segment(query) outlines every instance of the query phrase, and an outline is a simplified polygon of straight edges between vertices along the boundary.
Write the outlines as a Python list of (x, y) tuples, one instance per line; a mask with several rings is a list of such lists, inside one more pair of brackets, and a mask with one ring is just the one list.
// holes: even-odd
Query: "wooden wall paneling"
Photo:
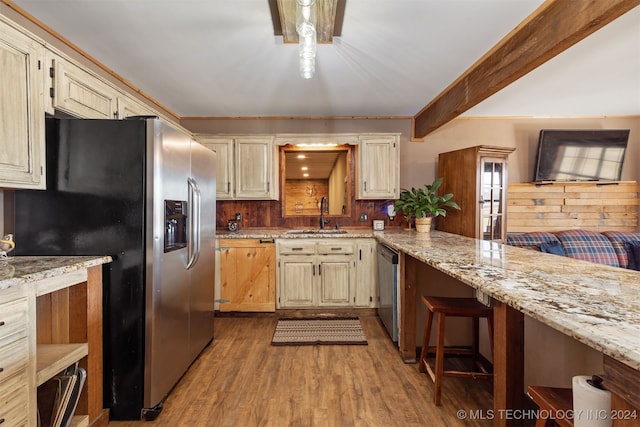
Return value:
[(36, 303), (38, 315), (36, 319), (36, 340), (38, 344), (56, 344), (69, 343), (69, 305), (69, 290), (66, 288), (38, 297)]
[(288, 180), (285, 184), (285, 201), (286, 205), (285, 210), (286, 215), (320, 215), (319, 207), (320, 201), (323, 196), (327, 196), (328, 192), (328, 180)]
[(595, 231), (636, 231), (638, 227), (638, 208), (640, 204), (638, 197), (638, 185), (632, 181), (613, 183), (552, 183), (546, 184), (527, 183), (509, 184), (508, 193), (508, 232), (549, 231), (580, 228)]
[(39, 313), (36, 317), (36, 340), (37, 344), (49, 344), (53, 342), (52, 337), (51, 317), (52, 312), (51, 307), (51, 294), (47, 294), (36, 298), (36, 313)]
[(69, 296), (69, 291), (67, 287), (51, 294), (52, 314), (52, 339), (54, 343), (69, 343), (69, 323), (70, 325), (69, 316), (70, 309)]
[(66, 289), (68, 289), (69, 299), (69, 313), (68, 317), (69, 323), (67, 329), (70, 343), (78, 343), (87, 342), (87, 305), (86, 301), (87, 297), (87, 283), (85, 282)]

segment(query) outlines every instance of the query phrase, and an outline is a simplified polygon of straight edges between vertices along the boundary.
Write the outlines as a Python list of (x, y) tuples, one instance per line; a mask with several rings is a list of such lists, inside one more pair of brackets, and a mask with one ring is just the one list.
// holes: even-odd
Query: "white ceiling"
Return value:
[[(179, 116), (245, 117), (256, 116), (413, 116), (541, 4), (543, 0), (347, 0), (342, 33), (333, 44), (318, 45), (315, 78), (303, 80), (298, 73), (296, 44), (283, 44), (282, 36), (274, 36), (268, 0), (13, 0), (21, 7)], [(636, 8), (469, 111), (467, 115), (545, 116), (608, 115), (640, 115), (640, 6)]]

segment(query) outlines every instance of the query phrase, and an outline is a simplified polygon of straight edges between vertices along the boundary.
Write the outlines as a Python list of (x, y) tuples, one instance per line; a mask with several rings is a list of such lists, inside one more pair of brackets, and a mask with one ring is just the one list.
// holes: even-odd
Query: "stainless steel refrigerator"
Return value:
[(187, 134), (156, 119), (141, 118), (129, 120), (47, 119), (47, 191), (21, 190), (14, 192), (16, 255), (112, 255), (113, 262), (103, 267), (104, 353), (104, 403), (110, 410), (111, 420), (154, 419), (161, 410), (164, 399), (202, 350), (213, 338), (215, 238), (215, 153), (192, 140)]

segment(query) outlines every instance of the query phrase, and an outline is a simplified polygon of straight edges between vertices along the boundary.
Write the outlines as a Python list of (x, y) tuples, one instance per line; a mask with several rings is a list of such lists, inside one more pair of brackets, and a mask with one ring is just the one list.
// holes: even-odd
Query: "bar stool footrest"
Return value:
[[(573, 418), (563, 418), (568, 414), (573, 414), (573, 397), (571, 388), (563, 388), (539, 386), (529, 386), (527, 393), (530, 398), (539, 406), (542, 415), (549, 415), (549, 418), (539, 418), (536, 423), (535, 427), (552, 427), (556, 424), (562, 427), (573, 427)], [(563, 416), (554, 419), (553, 414)]]

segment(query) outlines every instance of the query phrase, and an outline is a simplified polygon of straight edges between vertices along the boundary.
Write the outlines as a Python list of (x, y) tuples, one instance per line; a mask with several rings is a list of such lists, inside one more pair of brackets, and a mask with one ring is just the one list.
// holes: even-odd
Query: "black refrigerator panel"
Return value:
[(145, 171), (147, 122), (143, 121), (126, 121), (46, 119), (47, 145), (47, 191), (21, 190), (15, 192), (15, 255), (111, 255), (114, 261), (103, 266), (104, 402), (113, 419), (139, 419), (143, 396), (145, 309)]

